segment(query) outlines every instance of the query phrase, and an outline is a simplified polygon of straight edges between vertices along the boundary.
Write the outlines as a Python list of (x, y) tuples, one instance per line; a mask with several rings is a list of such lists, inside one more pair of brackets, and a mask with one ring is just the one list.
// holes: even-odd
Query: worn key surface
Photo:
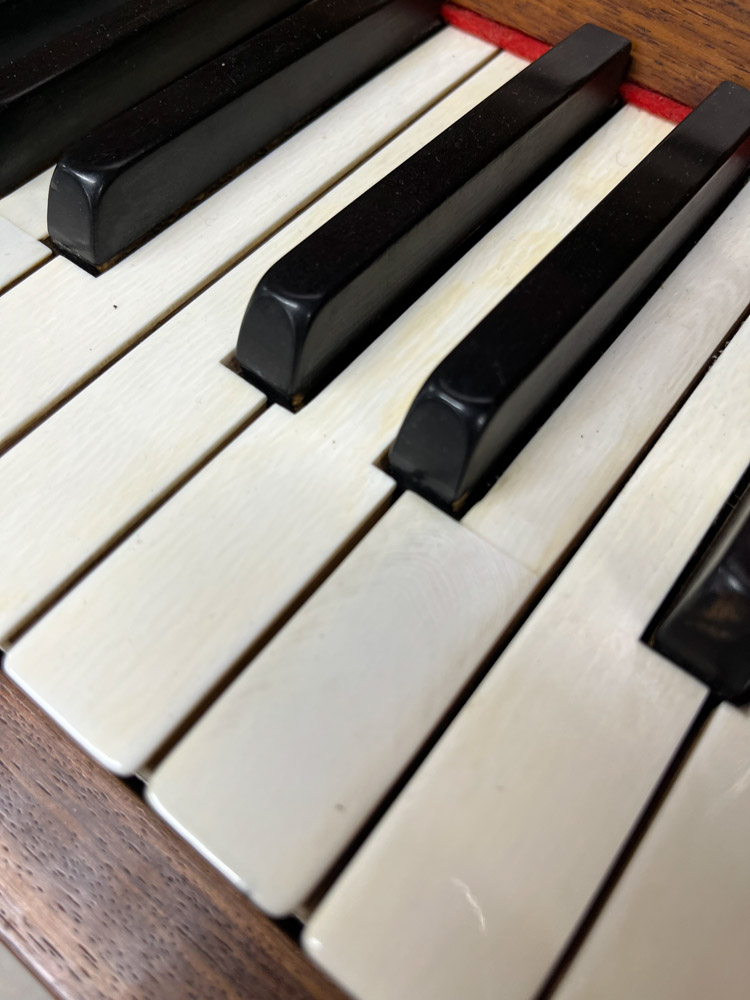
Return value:
[(64, 152), (51, 181), (48, 218), (50, 236), (62, 251), (92, 268), (102, 266), (232, 170), (410, 48), (439, 27), (440, 21), (431, 0), (315, 0), (207, 63), (106, 124)]
[(69, 742), (8, 680), (0, 675), (0, 935), (63, 1000), (248, 1000), (343, 1000), (340, 993), (310, 966), (294, 944), (166, 829), (126, 787), (108, 775)]

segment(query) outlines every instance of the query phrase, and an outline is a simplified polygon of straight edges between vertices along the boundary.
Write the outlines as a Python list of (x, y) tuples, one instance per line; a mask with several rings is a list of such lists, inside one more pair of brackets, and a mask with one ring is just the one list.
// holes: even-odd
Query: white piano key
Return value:
[(14, 191), (0, 199), (0, 218), (4, 218), (35, 239), (42, 240), (47, 237), (47, 200), (50, 181), (55, 167), (51, 167)]
[(2, 1000), (50, 1000), (50, 995), (42, 985), (12, 953), (0, 942), (0, 987)]
[[(277, 915), (299, 909), (334, 864), (489, 650), (521, 610), (540, 576), (546, 574), (641, 450), (743, 310), (750, 285), (750, 189), (735, 201), (554, 415), (480, 504), (459, 525), (407, 493), (272, 643), (157, 769), (148, 791), (151, 802), (164, 817), (262, 907)], [(488, 573), (503, 565), (502, 593), (486, 586)], [(529, 508), (536, 512), (535, 533), (525, 529)], [(497, 547), (471, 541), (470, 527)], [(425, 558), (425, 530), (435, 539)], [(528, 555), (533, 561), (533, 574), (518, 560)], [(410, 739), (396, 738), (402, 726)]]
[[(271, 408), (172, 498), (24, 636), (5, 658), (6, 668), (22, 687), (103, 764), (123, 774), (143, 767), (183, 719), (300, 594), (377, 511), (393, 488), (393, 482), (369, 464), (386, 449), (416, 390), (437, 361), (669, 130), (669, 125), (633, 108), (625, 108), (564, 164), (347, 369), (327, 390), (297, 415), (284, 418)], [(238, 506), (223, 519), (215, 515), (230, 490)], [(316, 486), (312, 490), (305, 470), (318, 452), (323, 456), (310, 471)], [(210, 605), (211, 629), (195, 609)], [(185, 566), (201, 564), (193, 579)]]
[(511, 644), (312, 918), (305, 932), (306, 948), (325, 970), (360, 1000), (398, 997), (473, 1000), (501, 995), (508, 1000), (527, 1000), (540, 988), (705, 699), (705, 688), (638, 640), (750, 459), (746, 430), (750, 414), (750, 322), (746, 322)]
[[(263, 408), (266, 397), (223, 365), (203, 359), (205, 364), (181, 367), (178, 361), (191, 345), (197, 354), (206, 342), (206, 313), (186, 310), (179, 323), (164, 327), (148, 340), (148, 365), (143, 365), (138, 351), (132, 352), (54, 415), (0, 459), (0, 552), (7, 570), (0, 581), (0, 638), (7, 649), (12, 636), (76, 575), (208, 455)], [(180, 412), (181, 422), (173, 436), (163, 432), (171, 415), (167, 403)], [(145, 397), (154, 401), (151, 407), (141, 408), (138, 403)]]
[(6, 334), (0, 345), (0, 365), (6, 376), (0, 412), (0, 441), (16, 435), (146, 333), (354, 166), (496, 51), (487, 44), (448, 27), (371, 81), (257, 163), (138, 250), (96, 278), (64, 258), (56, 257), (44, 270), (8, 292), (0, 302), (0, 324)]
[(262, 407), (265, 396), (220, 363), (232, 352), (249, 295), (267, 269), (285, 253), (524, 67), (524, 61), (503, 53), (489, 63), (337, 185), (43, 423), (0, 459), (0, 556), (6, 571), (0, 579), (0, 638), (4, 640), (90, 560), (230, 434)]
[(496, 641), (496, 620), (509, 618), (537, 581), (533, 575), (414, 494), (405, 494), (203, 719), (159, 769), (149, 787), (149, 801), (263, 908), (279, 916), (293, 911), (305, 901), (348, 844)]
[[(127, 774), (139, 767), (234, 663), (245, 654), (248, 636), (260, 635), (387, 498), (393, 488), (391, 479), (374, 467), (357, 468), (342, 459), (336, 441), (298, 433), (292, 415), (279, 407), (266, 413), (261, 436), (257, 421), (200, 473), (201, 488), (186, 487), (101, 564), (12, 649), (5, 659), (6, 671), (91, 752), (114, 771)], [(280, 511), (294, 517), (288, 506), (286, 469), (290, 467), (304, 484), (307, 530), (294, 546), (280, 552), (276, 545)], [(159, 594), (159, 585), (132, 553), (149, 552), (149, 561), (173, 569), (169, 590)], [(72, 653), (86, 634), (85, 644), (100, 662)], [(59, 627), (67, 637), (64, 649), (47, 646)], [(201, 528), (193, 538), (190, 530), (200, 524)], [(91, 580), (97, 597), (92, 604)]]
[(0, 292), (50, 256), (51, 252), (46, 246), (3, 218), (0, 218)]
[(747, 934), (750, 923), (750, 867), (747, 856), (750, 839), (750, 718), (746, 712), (724, 704), (715, 712), (600, 916), (554, 996), (556, 1000), (684, 1000), (705, 1000), (708, 996), (729, 1000), (745, 1000), (750, 976)]

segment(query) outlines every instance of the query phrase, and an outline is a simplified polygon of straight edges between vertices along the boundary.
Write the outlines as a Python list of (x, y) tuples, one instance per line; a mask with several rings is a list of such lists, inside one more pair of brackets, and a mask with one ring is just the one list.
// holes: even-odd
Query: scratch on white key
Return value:
[(454, 876), (450, 881), (461, 890), (469, 905), (476, 915), (481, 932), (486, 935), (487, 929), (485, 917), (481, 906), (477, 898), (472, 892), (469, 886), (462, 880)]

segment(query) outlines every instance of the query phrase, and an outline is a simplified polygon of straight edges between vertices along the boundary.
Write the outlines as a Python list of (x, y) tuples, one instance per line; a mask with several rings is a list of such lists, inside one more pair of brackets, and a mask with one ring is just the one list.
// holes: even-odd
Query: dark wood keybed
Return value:
[(60, 997), (72, 1000), (206, 1000), (250, 997), (254, 1000), (338, 1000), (342, 995), (312, 966), (292, 939), (259, 911), (157, 818), (130, 788), (100, 768), (66, 737), (8, 680), (0, 676), (0, 938)]

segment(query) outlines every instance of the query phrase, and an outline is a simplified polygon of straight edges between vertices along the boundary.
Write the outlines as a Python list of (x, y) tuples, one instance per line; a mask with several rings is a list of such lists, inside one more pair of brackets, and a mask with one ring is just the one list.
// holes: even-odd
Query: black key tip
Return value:
[(107, 247), (100, 246), (97, 236), (97, 214), (104, 185), (102, 174), (88, 173), (63, 157), (54, 170), (50, 185), (47, 220), (50, 239), (64, 256), (69, 257), (89, 270), (95, 271), (108, 260), (110, 255)]
[(269, 270), (253, 292), (242, 322), (236, 350), (237, 361), (248, 376), (272, 397), (296, 409), (307, 395), (314, 378), (317, 362), (322, 362), (311, 329), (321, 307), (320, 297), (313, 292), (308, 295), (300, 295), (298, 290), (287, 295), (277, 280), (278, 266)]
[(493, 406), (481, 397), (461, 396), (452, 389), (442, 391), (439, 367), (419, 393), (407, 414), (389, 454), (389, 471), (402, 486), (414, 489), (440, 507), (453, 512), (461, 510), (467, 500), (473, 480), (475, 460)]
[(707, 684), (718, 697), (740, 704), (750, 702), (750, 487), (737, 506), (686, 582), (676, 602), (653, 632), (653, 646), (662, 654)]

